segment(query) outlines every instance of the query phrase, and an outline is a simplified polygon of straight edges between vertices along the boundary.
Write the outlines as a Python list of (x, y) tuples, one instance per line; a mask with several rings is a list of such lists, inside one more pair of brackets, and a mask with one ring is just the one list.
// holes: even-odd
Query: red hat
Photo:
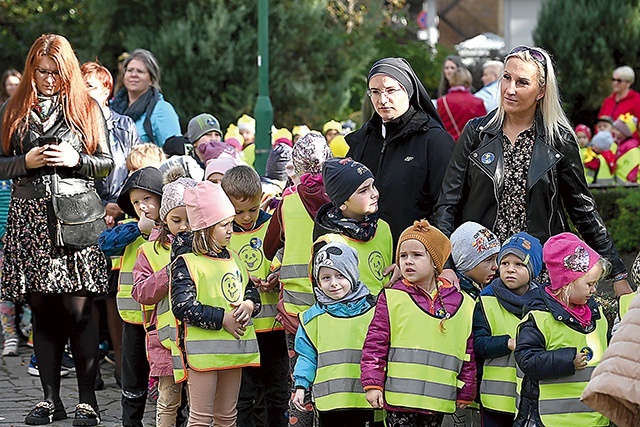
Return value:
[(550, 237), (543, 247), (543, 259), (548, 270), (551, 284), (549, 285), (551, 290), (557, 290), (565, 286), (586, 274), (600, 259), (600, 255), (591, 248), (574, 234), (567, 232)]
[(574, 131), (576, 134), (581, 133), (585, 133), (587, 136), (590, 141), (592, 137), (592, 132), (590, 128), (586, 125), (582, 124), (578, 124), (575, 128)]

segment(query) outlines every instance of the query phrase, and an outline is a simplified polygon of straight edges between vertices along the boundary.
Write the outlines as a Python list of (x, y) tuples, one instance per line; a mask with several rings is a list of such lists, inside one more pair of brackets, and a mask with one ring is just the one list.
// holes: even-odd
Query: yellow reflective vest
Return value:
[[(483, 406), (490, 410), (516, 414), (516, 398), (517, 394), (516, 385), (516, 364), (514, 355), (512, 351), (509, 354), (498, 358), (484, 360), (483, 371), (480, 386), (480, 399)], [(479, 303), (489, 326), (492, 336), (502, 336), (507, 335), (515, 339), (517, 329), (520, 319), (503, 307), (495, 296), (487, 295), (481, 295)]]
[(582, 370), (578, 370), (572, 375), (553, 379), (539, 380), (539, 395), (538, 406), (541, 419), (545, 427), (565, 427), (608, 426), (609, 422), (605, 417), (580, 401), (580, 397), (590, 379), (592, 372), (599, 363), (607, 346), (607, 321), (600, 308), (600, 319), (596, 320), (596, 326), (593, 331), (587, 334), (574, 330), (555, 318), (553, 314), (549, 312), (536, 310), (530, 312), (523, 320), (533, 319), (537, 328), (545, 338), (545, 351), (551, 351), (564, 348), (576, 348), (578, 352), (583, 352), (588, 355), (587, 367)]
[(628, 174), (636, 167), (640, 164), (640, 148), (636, 147), (637, 148), (633, 148), (622, 155), (616, 162), (616, 175), (621, 182), (629, 182), (627, 178)]
[(127, 245), (122, 256), (122, 260), (120, 264), (120, 268), (118, 288), (116, 299), (118, 310), (121, 317), (125, 322), (133, 324), (143, 324), (148, 325), (153, 306), (148, 306), (142, 305), (133, 299), (131, 295), (133, 286), (133, 268), (137, 259), (138, 248), (147, 241), (144, 237), (140, 236), (134, 241)]
[(621, 295), (619, 298), (619, 316), (621, 320), (624, 316), (629, 310), (631, 302), (638, 293), (637, 292), (633, 292), (633, 293)]
[(288, 314), (297, 315), (316, 303), (309, 275), (308, 267), (311, 259), (312, 249), (313, 220), (309, 215), (301, 200), (298, 192), (287, 195), (283, 198), (281, 208), (285, 239), (284, 252), (280, 274), (280, 279), (285, 310)]
[[(251, 321), (240, 339), (235, 338), (223, 328), (219, 330), (207, 330), (183, 322), (184, 333), (182, 342), (177, 343), (187, 362), (177, 354), (172, 356), (174, 367), (174, 378), (177, 383), (186, 378), (186, 366), (197, 371), (222, 370), (260, 365), (260, 358), (255, 330)], [(205, 255), (189, 254), (182, 255), (196, 288), (196, 298), (201, 304), (224, 308), (226, 312), (234, 308), (230, 304), (242, 301), (249, 278), (237, 254), (230, 250), (231, 259), (212, 258)]]
[(377, 228), (376, 232), (373, 238), (366, 242), (353, 239), (343, 235), (348, 245), (355, 249), (358, 254), (360, 279), (367, 287), (370, 291), (372, 295), (377, 296), (389, 279), (383, 275), (384, 270), (393, 263), (392, 259), (393, 255), (393, 241), (389, 225), (383, 219), (378, 219)]
[[(250, 276), (254, 276), (264, 280), (270, 273), (270, 262), (264, 257), (264, 240), (270, 219), (257, 228), (253, 230), (242, 232), (234, 232), (232, 236), (229, 248), (237, 252), (241, 261), (248, 271)], [(259, 314), (253, 319), (254, 327), (257, 332), (264, 332), (284, 329), (280, 323), (275, 320), (277, 312), (277, 304), (279, 300), (279, 290), (273, 290), (269, 292), (260, 292), (260, 297), (262, 306)]]
[(356, 316), (347, 318), (337, 317), (325, 312), (305, 322), (305, 313), (302, 314), (300, 324), (317, 350), (317, 362), (316, 377), (313, 384), (312, 391), (315, 399), (316, 407), (319, 411), (328, 411), (342, 409), (371, 409), (360, 381), (360, 362), (364, 341), (376, 307), (372, 306), (367, 311)]
[(467, 341), (471, 334), (473, 313), (475, 305), (473, 299), (464, 293), (461, 306), (450, 318), (444, 321), (444, 331), (439, 327), (442, 320), (426, 312), (414, 302), (409, 294), (401, 290), (391, 288), (383, 290), (386, 294), (391, 333), (384, 393), (385, 401), (393, 406), (449, 413), (456, 411), (457, 389), (465, 384), (457, 379), (464, 361), (470, 361), (470, 356), (466, 353)]

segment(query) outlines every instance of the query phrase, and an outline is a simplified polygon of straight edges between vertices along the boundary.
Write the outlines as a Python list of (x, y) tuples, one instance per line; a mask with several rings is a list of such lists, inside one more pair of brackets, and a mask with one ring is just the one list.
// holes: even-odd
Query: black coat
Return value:
[[(103, 120), (104, 130), (102, 134), (103, 138), (99, 141), (95, 152), (91, 155), (86, 153), (80, 136), (69, 128), (64, 116), (60, 113), (59, 120), (45, 133), (41, 135), (35, 125), (30, 125), (24, 135), (19, 135), (17, 131), (12, 137), (11, 144), (12, 153), (6, 154), (0, 148), (0, 179), (13, 179), (13, 196), (23, 198), (41, 198), (46, 196), (47, 188), (43, 181), (44, 177), (52, 175), (54, 171), (63, 178), (71, 177), (92, 180), (106, 177), (113, 168), (114, 164), (109, 144), (106, 124)], [(57, 168), (43, 167), (32, 169), (26, 169), (26, 153), (38, 144), (39, 136), (53, 136), (67, 142), (79, 152), (80, 158), (79, 164), (75, 168), (61, 167)], [(8, 103), (5, 103), (0, 111), (0, 133), (5, 109)], [(100, 109), (96, 102), (95, 108)], [(102, 112), (98, 112), (99, 116), (102, 117)]]
[[(536, 124), (536, 134), (527, 181), (527, 193), (526, 197), (528, 232), (539, 239), (544, 244), (551, 236), (570, 230), (569, 218), (587, 244), (612, 263), (612, 276), (626, 271), (612, 239), (597, 209), (595, 201), (586, 183), (577, 141), (569, 131), (565, 132), (563, 138), (553, 146), (546, 137), (542, 120), (538, 116)], [(496, 112), (492, 112), (485, 117), (474, 119), (467, 124), (457, 144), (447, 170), (436, 210), (436, 226), (448, 236), (465, 221), (473, 221), (493, 230), (495, 225), (500, 196), (509, 188), (504, 188), (503, 133), (499, 127), (486, 125)]]
[(395, 246), (401, 233), (416, 220), (425, 218), (431, 221), (442, 183), (447, 164), (453, 151), (454, 143), (452, 138), (437, 121), (422, 110), (411, 109), (396, 122), (387, 126), (387, 139), (383, 138), (381, 131), (382, 121), (377, 113), (362, 128), (346, 136), (346, 140), (350, 148), (347, 156), (366, 165), (372, 172), (375, 178), (375, 184), (380, 193), (379, 204), (379, 216), (389, 223)]

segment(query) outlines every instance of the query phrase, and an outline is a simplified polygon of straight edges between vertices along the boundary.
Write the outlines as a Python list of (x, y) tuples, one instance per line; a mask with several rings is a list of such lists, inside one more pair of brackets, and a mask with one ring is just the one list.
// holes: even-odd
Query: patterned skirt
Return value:
[(47, 199), (41, 198), (28, 199), (12, 198), (10, 202), (5, 239), (4, 258), (0, 299), (18, 302), (24, 301), (25, 295), (30, 292), (53, 293), (66, 293), (83, 292), (99, 294), (108, 291), (106, 258), (97, 245), (79, 250), (54, 246), (49, 233), (47, 211)]

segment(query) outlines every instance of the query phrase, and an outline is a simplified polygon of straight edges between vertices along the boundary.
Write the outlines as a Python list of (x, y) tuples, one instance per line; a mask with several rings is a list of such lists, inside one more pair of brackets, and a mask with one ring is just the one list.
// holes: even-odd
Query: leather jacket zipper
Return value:
[(377, 170), (379, 175), (381, 173), (381, 169), (384, 158), (385, 153), (388, 143), (386, 139), (386, 137), (383, 141), (382, 149), (381, 149), (380, 153), (380, 157), (378, 163)]

